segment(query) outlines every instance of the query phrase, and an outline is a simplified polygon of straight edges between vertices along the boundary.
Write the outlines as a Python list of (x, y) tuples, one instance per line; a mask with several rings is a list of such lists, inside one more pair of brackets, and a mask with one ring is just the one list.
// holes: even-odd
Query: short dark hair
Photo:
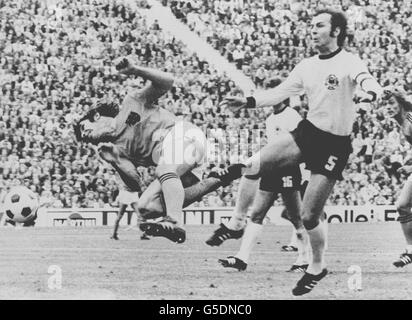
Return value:
[(331, 17), (331, 36), (338, 26), (341, 29), (340, 33), (337, 37), (337, 43), (339, 47), (343, 46), (345, 40), (347, 35), (347, 26), (348, 24), (346, 16), (342, 11), (339, 11), (331, 9), (321, 9), (323, 10), (318, 10), (313, 16), (317, 16), (325, 13), (330, 15)]

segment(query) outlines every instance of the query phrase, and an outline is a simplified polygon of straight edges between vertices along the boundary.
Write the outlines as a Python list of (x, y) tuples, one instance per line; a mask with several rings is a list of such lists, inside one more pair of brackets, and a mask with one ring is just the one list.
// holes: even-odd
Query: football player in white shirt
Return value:
[[(235, 111), (245, 108), (267, 107), (275, 105), (295, 94), (300, 94), (302, 90), (307, 94), (309, 103), (307, 119), (302, 120), (294, 132), (281, 134), (275, 141), (262, 148), (260, 152), (246, 161), (247, 168), (245, 174), (251, 175), (256, 174), (262, 175), (270, 169), (276, 168), (280, 171), (288, 167), (304, 162), (311, 173), (310, 179), (303, 200), (303, 224), (308, 232), (312, 250), (312, 257), (308, 269), (292, 291), (293, 295), (302, 295), (310, 292), (328, 272), (325, 266), (324, 255), (326, 239), (326, 233), (320, 220), (326, 202), (337, 180), (342, 180), (342, 173), (352, 149), (350, 136), (356, 114), (355, 109), (355, 102), (372, 102), (382, 95), (382, 88), (369, 72), (366, 66), (359, 57), (343, 49), (347, 26), (347, 20), (344, 14), (335, 10), (324, 9), (314, 15), (311, 24), (311, 34), (314, 46), (320, 54), (300, 61), (287, 78), (280, 86), (256, 94), (252, 97), (226, 97), (221, 104)], [(358, 85), (362, 90), (355, 91)]]
[[(306, 233), (304, 229), (301, 217), (301, 198), (300, 191), (302, 178), (299, 166), (297, 165), (281, 171), (276, 170), (267, 173), (261, 177), (258, 190), (254, 189), (240, 190), (240, 193), (253, 194), (253, 203), (251, 204), (250, 219), (245, 228), (240, 249), (236, 255), (227, 257), (227, 259), (220, 259), (219, 262), (225, 267), (234, 268), (240, 271), (246, 270), (249, 257), (257, 238), (261, 232), (263, 225), (263, 221), (268, 211), (280, 192), (289, 217), (295, 228), (298, 240), (298, 257), (295, 263), (291, 267), (290, 271), (297, 272), (304, 272), (308, 266), (308, 241)], [(273, 142), (282, 132), (290, 132), (294, 130), (302, 119), (298, 112), (284, 104), (282, 107), (275, 106), (273, 112), (266, 120), (266, 131), (269, 143)], [(210, 245), (218, 245), (223, 242), (216, 236), (219, 232), (215, 232), (213, 236), (206, 242)], [(259, 177), (248, 176), (243, 178), (249, 180), (246, 184), (250, 185), (255, 180), (256, 182)]]
[[(119, 211), (118, 211), (113, 230), (113, 233), (110, 239), (119, 240), (118, 235), (118, 231), (120, 222), (126, 210), (129, 205), (133, 208), (134, 211), (137, 215), (139, 222), (141, 219), (141, 215), (139, 209), (139, 193), (131, 190), (122, 182), (119, 177), (119, 193), (117, 199), (119, 206)], [(144, 233), (146, 232), (138, 230), (141, 232), (140, 239), (143, 240), (147, 240), (151, 239)]]

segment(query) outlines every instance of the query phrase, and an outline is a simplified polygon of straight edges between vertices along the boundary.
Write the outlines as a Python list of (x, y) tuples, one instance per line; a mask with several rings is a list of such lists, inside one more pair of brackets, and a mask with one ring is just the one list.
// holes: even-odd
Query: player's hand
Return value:
[(397, 171), (398, 173), (408, 175), (412, 173), (412, 165), (407, 165), (400, 167)]
[(383, 100), (387, 100), (393, 96), (405, 100), (407, 100), (407, 92), (400, 86), (387, 86), (383, 88), (383, 93), (382, 98)]
[(90, 129), (83, 129), (82, 132), (81, 137), (81, 141), (88, 143), (92, 143), (92, 144), (96, 145), (100, 142), (99, 141), (93, 134), (93, 131)]
[(236, 112), (245, 107), (247, 103), (247, 99), (245, 97), (241, 97), (229, 96), (225, 98), (224, 98), (220, 104), (218, 105), (223, 108), (227, 108), (231, 111), (234, 112)]
[(374, 101), (376, 97), (372, 94), (362, 91), (357, 91), (359, 92), (355, 92), (353, 99), (353, 100), (356, 104), (361, 103), (370, 103)]
[(394, 91), (394, 88), (392, 86), (388, 86), (383, 88), (383, 93), (381, 97), (381, 100), (386, 101), (390, 99), (393, 95)]
[(114, 62), (116, 70), (120, 72), (119, 73), (128, 75), (131, 74), (132, 66), (130, 62), (127, 58), (123, 57), (123, 58), (116, 59)]

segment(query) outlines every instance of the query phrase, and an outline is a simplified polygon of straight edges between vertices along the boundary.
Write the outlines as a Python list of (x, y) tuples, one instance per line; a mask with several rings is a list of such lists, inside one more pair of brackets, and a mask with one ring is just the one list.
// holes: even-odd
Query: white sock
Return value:
[(250, 254), (256, 242), (258, 236), (261, 232), (263, 225), (251, 222), (247, 224), (244, 234), (242, 238), (241, 246), (239, 251), (236, 255), (236, 257), (242, 260), (247, 263), (249, 259)]
[(407, 245), (406, 248), (406, 253), (411, 254), (412, 254), (412, 245)]
[(289, 246), (292, 246), (297, 247), (298, 244), (297, 243), (298, 241), (296, 231), (293, 227), (292, 235), (289, 243)]
[(312, 260), (308, 268), (307, 272), (315, 275), (321, 273), (324, 266), (324, 256), (326, 239), (325, 235), (324, 224), (320, 223), (313, 229), (307, 231), (309, 236), (310, 242), (312, 249)]
[(244, 229), (244, 228), (246, 224), (247, 214), (241, 213), (236, 213), (234, 212), (230, 220), (226, 223), (226, 227), (232, 230), (239, 230)]
[(258, 185), (259, 180), (250, 179), (244, 176), (240, 179), (236, 200), (236, 205), (230, 220), (226, 225), (229, 229), (234, 230), (240, 230), (244, 228), (246, 223), (247, 214), (250, 206), (253, 202)]
[(323, 224), (323, 228), (325, 237), (325, 245), (324, 250), (327, 251), (328, 249), (328, 232), (329, 226), (326, 218), (322, 223)]

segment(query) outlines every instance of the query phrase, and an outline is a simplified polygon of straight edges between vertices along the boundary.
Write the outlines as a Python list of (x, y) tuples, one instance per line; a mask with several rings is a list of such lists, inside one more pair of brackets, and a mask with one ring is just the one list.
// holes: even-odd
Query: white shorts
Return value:
[(166, 134), (161, 146), (161, 155), (158, 164), (161, 165), (175, 165), (186, 164), (193, 165), (196, 167), (202, 165), (205, 157), (207, 145), (207, 141), (206, 137), (200, 128), (188, 122), (181, 121), (176, 123), (174, 127)]
[(119, 203), (120, 204), (130, 205), (133, 203), (138, 202), (139, 198), (139, 196), (138, 192), (131, 192), (126, 190), (120, 189), (119, 192), (117, 199), (117, 200)]

